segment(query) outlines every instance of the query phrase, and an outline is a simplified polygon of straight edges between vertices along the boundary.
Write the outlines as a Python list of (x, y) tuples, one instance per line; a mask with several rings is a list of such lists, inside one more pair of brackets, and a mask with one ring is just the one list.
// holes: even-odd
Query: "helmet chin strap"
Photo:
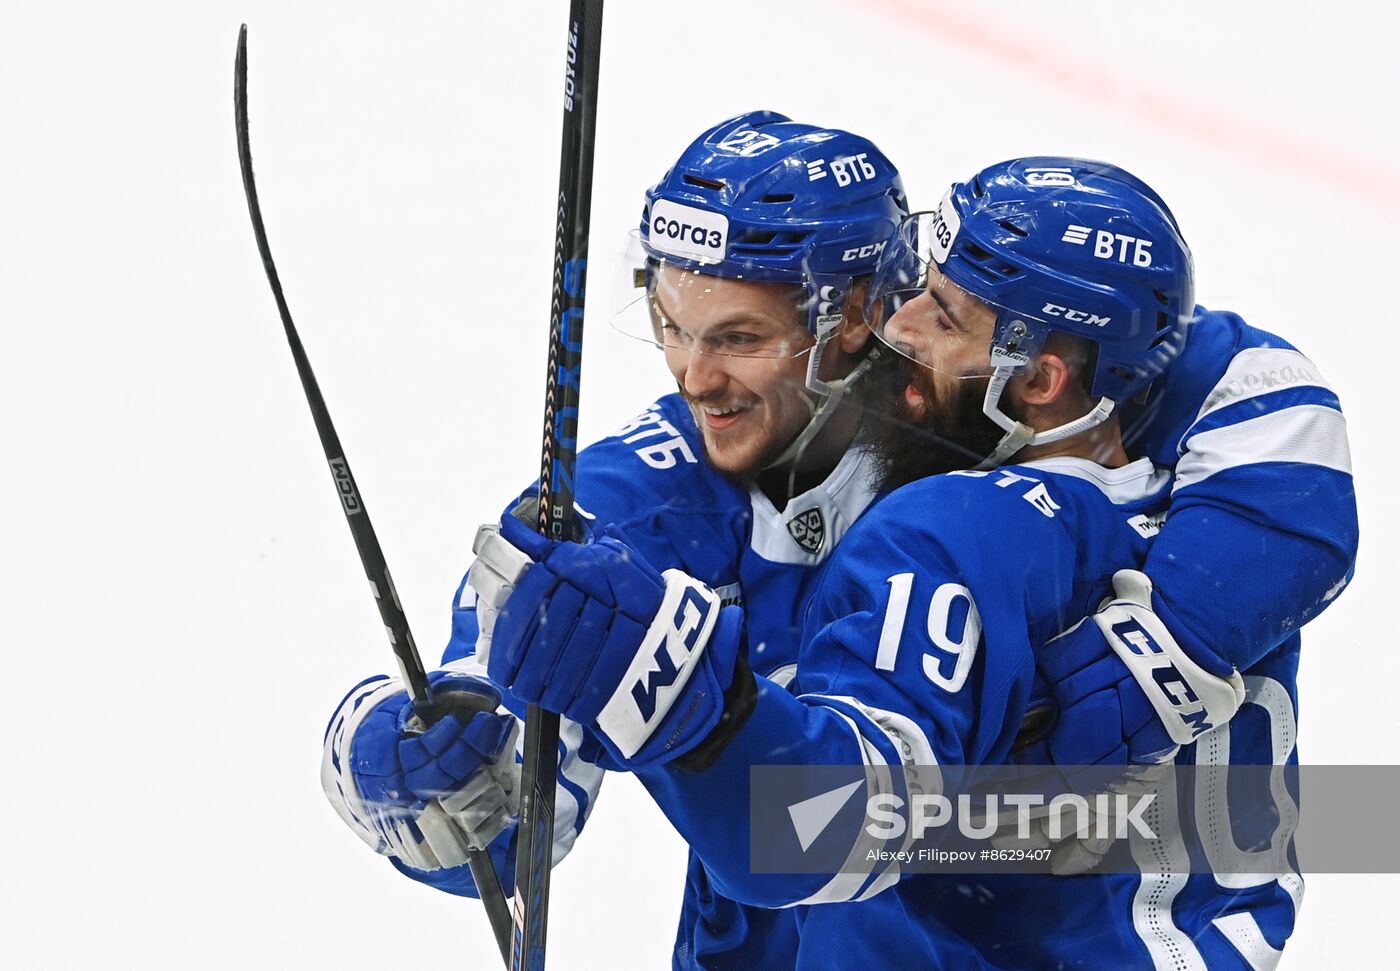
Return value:
[(1096, 406), (1084, 416), (1054, 428), (1039, 432), (1003, 413), (999, 407), (999, 401), (1007, 383), (1017, 372), (1017, 367), (997, 367), (990, 379), (983, 403), (983, 413), (1006, 432), (991, 454), (976, 466), (976, 470), (987, 470), (1000, 466), (1023, 448), (1051, 443), (1078, 435), (1100, 424), (1110, 416), (1116, 404), (1108, 397), (1101, 397)]
[(788, 465), (790, 470), (788, 491), (790, 495), (795, 485), (797, 465), (808, 446), (817, 437), (855, 383), (869, 370), (882, 354), (879, 345), (872, 346), (865, 358), (844, 378), (823, 381), (818, 374), (825, 349), (835, 335), (844, 318), (840, 313), (819, 317), (816, 343), (810, 352), (804, 386), (809, 395), (804, 400), (811, 412), (808, 422), (777, 458), (765, 466), (766, 470)]

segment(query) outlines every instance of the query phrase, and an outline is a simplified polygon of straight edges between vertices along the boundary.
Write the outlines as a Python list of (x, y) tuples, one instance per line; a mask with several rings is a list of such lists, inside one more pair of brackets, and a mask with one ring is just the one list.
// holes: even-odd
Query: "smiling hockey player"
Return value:
[[(648, 261), (643, 309), (681, 390), (654, 403), (626, 428), (580, 453), (578, 496), (596, 529), (608, 523), (656, 569), (678, 568), (749, 610), (746, 651), (734, 660), (777, 686), (792, 679), (802, 613), (815, 573), (873, 497), (871, 456), (851, 448), (860, 410), (845, 392), (873, 345), (860, 308), (869, 278), (904, 209), (897, 173), (866, 140), (755, 112), (703, 134), (649, 194), (641, 234)], [(474, 892), (461, 857), (461, 842), (487, 843), (500, 859), (512, 848), (510, 719), (482, 714), (465, 727), (449, 720), (419, 741), (402, 737), (399, 718), (407, 700), (393, 679), (372, 679), (353, 690), (337, 711), (327, 734), (323, 779), (333, 804), (355, 831), (412, 877), (461, 894)], [(1193, 453), (1182, 437), (1192, 419), (1238, 355), (1269, 339), (1226, 315), (1209, 315), (1190, 331), (1188, 352), (1210, 363), (1177, 386), (1170, 379), (1157, 388), (1137, 438), (1163, 464), (1207, 461), (1223, 495), (1208, 530), (1226, 521), (1282, 537), (1267, 555), (1280, 569), (1270, 590), (1230, 591), (1148, 557), (1147, 570), (1165, 596), (1175, 587), (1194, 604), (1204, 582), (1223, 609), (1177, 619), (1191, 633), (1212, 643), (1230, 606), (1248, 601), (1246, 643), (1258, 649), (1298, 603), (1317, 603), (1349, 568), (1355, 539), (1298, 507), (1265, 509), (1229, 494), (1269, 457), (1267, 440), (1249, 451)], [(681, 966), (728, 967), (796, 933), (789, 912), (745, 909), (714, 890), (704, 865), (693, 859), (676, 955)], [(593, 804), (606, 756), (595, 738), (565, 721), (555, 859), (566, 853)], [(460, 590), (443, 676), (489, 695), (473, 654), (478, 620), (476, 598), (466, 586)], [(1112, 760), (1161, 747), (1124, 738), (1116, 722), (1112, 731), (1088, 733)], [(1059, 643), (1088, 660), (1112, 650), (1093, 623)], [(1175, 511), (1159, 542), (1194, 543), (1189, 509), (1177, 531)], [(486, 616), (508, 591), (478, 567)], [(1339, 445), (1345, 451), (1344, 428), (1319, 422), (1314, 434)], [(1350, 509), (1349, 481), (1337, 492), (1343, 520)], [(1309, 466), (1284, 469), (1314, 489)], [(1132, 700), (1122, 674), (1110, 687)], [(679, 227), (713, 226), (699, 237)], [(506, 694), (510, 710), (522, 711), (519, 699)], [(1238, 555), (1259, 558), (1257, 543)], [(1087, 723), (1078, 713), (1060, 721)]]
[[(1302, 885), (1284, 854), (1246, 882), (1218, 857), (1220, 838), (1199, 838), (1218, 873), (1188, 873), (1187, 850), (1136, 873), (1079, 878), (996, 876), (979, 879), (983, 895), (938, 876), (901, 876), (897, 867), (831, 876), (752, 873), (748, 851), (750, 768), (765, 764), (848, 764), (900, 768), (1007, 761), (1030, 703), (1040, 653), (1061, 713), (1048, 748), (1122, 761), (1293, 762), (1297, 633), (1221, 650), (1195, 639), (1141, 571), (1165, 511), (1221, 529), (1252, 528), (1222, 513), (1217, 486), (1270, 508), (1278, 498), (1228, 481), (1229, 468), (1200, 455), (1171, 474), (1126, 453), (1118, 412), (1169, 366), (1204, 386), (1247, 389), (1208, 396), (1180, 440), (1208, 443), (1212, 432), (1280, 415), (1319, 434), (1276, 445), (1272, 472), (1305, 483), (1329, 557), (1306, 561), (1334, 594), (1346, 577), (1355, 528), (1344, 452), (1318, 451), (1341, 414), (1305, 360), (1232, 319), (1194, 308), (1191, 260), (1169, 211), (1144, 184), (1113, 166), (1055, 157), (1003, 163), (953, 187), (939, 211), (906, 221), (876, 284), (872, 320), (883, 340), (916, 362), (892, 408), (909, 428), (879, 436), (885, 486), (905, 485), (874, 504), (835, 552), (814, 595), (791, 690), (749, 671), (745, 616), (762, 616), (758, 605), (731, 606), (681, 570), (656, 571), (612, 535), (583, 546), (549, 542), (508, 520), (501, 533), (530, 557), (496, 624), (489, 672), (518, 695), (582, 722), (602, 741), (609, 764), (634, 770), (691, 845), (717, 892), (748, 904), (740, 928), (756, 914), (792, 914), (777, 936), (740, 930), (751, 966), (845, 967), (852, 947), (875, 966), (980, 966), (1249, 967), (1281, 949), (1294, 921)], [(1280, 376), (1274, 393), (1247, 394), (1263, 382), (1234, 377), (1187, 339), (1188, 324), (1199, 322), (1256, 346)], [(1171, 666), (1171, 692), (1115, 633), (1126, 620), (1148, 633)], [(954, 467), (935, 447), (952, 437), (997, 470), (917, 478)], [(1111, 592), (1105, 620), (1053, 640)], [(677, 964), (708, 966), (683, 926)], [(1229, 720), (1244, 704), (1260, 711), (1231, 735)], [(1087, 245), (1096, 231), (1126, 246)], [(856, 824), (852, 852), (867, 838)], [(1296, 549), (1288, 536), (1269, 548)], [(881, 300), (901, 304), (889, 318)]]

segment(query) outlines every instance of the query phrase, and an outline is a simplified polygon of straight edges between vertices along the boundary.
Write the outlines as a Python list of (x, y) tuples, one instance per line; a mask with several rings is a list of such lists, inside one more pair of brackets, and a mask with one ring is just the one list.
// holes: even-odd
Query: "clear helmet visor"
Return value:
[(987, 377), (999, 367), (1019, 368), (1027, 365), (1037, 352), (1047, 328), (1046, 323), (974, 297), (943, 274), (939, 261), (947, 255), (951, 237), (946, 210), (913, 213), (903, 221), (880, 258), (867, 297), (864, 316), (875, 335), (894, 351), (924, 367), (954, 379)]
[(793, 284), (757, 283), (707, 273), (701, 268), (678, 261), (647, 256), (634, 231), (626, 263), (630, 284), (627, 299), (610, 320), (611, 326), (623, 335), (655, 346), (670, 354), (701, 354), (735, 358), (788, 359), (807, 356), (816, 344), (806, 327), (810, 302), (805, 287)]

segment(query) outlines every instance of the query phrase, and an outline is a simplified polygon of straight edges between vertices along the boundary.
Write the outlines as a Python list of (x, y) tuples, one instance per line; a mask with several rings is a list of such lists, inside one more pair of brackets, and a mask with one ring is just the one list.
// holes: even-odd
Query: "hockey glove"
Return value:
[[(1159, 787), (1171, 767), (1170, 763), (1116, 767), (1110, 772), (1081, 769), (1071, 776), (1054, 769), (1046, 774), (1040, 766), (1026, 771), (1041, 772), (1014, 788), (1021, 793), (1043, 793), (1043, 801), (1024, 810), (1006, 808), (996, 819), (997, 828), (990, 841), (995, 849), (1028, 851), (1049, 849), (1050, 871), (1057, 876), (1075, 875), (1093, 870), (1152, 801), (1160, 795)], [(1071, 802), (1057, 802), (1055, 797), (1073, 791), (1084, 798)]]
[(1093, 765), (1100, 764), (1148, 765), (1171, 761), (1180, 745), (1189, 744), (1206, 731), (1229, 720), (1245, 700), (1242, 677), (1205, 646), (1188, 637), (1142, 573), (1124, 569), (1113, 576), (1115, 599), (1040, 650), (1037, 663), (1058, 708), (1058, 719), (1043, 742), (1017, 754), (1023, 764)]
[[(720, 722), (742, 641), (742, 613), (736, 608), (721, 608), (717, 594), (680, 570), (657, 571), (614, 536), (606, 533), (587, 545), (547, 540), (508, 516), (493, 543), (480, 544), (480, 556), (497, 576), (511, 574), (519, 554), (532, 562), (518, 574), (496, 620), (488, 670), (493, 681), (510, 688), (518, 697), (592, 728), (619, 769), (673, 761), (698, 746)], [(513, 546), (515, 557), (502, 551)]]
[[(1089, 797), (1102, 792), (1108, 800), (1089, 799), (1089, 823), (1077, 834), (1052, 840), (1049, 814), (1044, 808), (1032, 813), (1030, 842), (1006, 838), (1005, 825), (992, 842), (999, 847), (1051, 847), (1052, 872), (1065, 876), (1092, 870), (1115, 843), (1121, 825), (1117, 815), (1125, 804), (1118, 796), (1132, 799), (1154, 791), (1180, 747), (1230, 719), (1244, 701), (1244, 685), (1240, 675), (1197, 641), (1188, 638), (1143, 573), (1126, 569), (1113, 576), (1115, 599), (1046, 645), (1038, 655), (1038, 666), (1059, 714), (1042, 740), (1020, 747), (1014, 756), (1021, 765), (1062, 765), (1062, 789)], [(1123, 765), (1123, 772), (1110, 777), (1081, 767)], [(1073, 832), (1074, 826), (1056, 827), (1056, 833)]]
[(363, 683), (351, 692), (334, 715), (326, 735), (322, 774), (323, 788), (338, 813), (372, 848), (417, 871), (433, 871), (465, 865), (469, 848), (484, 848), (509, 826), (518, 809), (519, 767), (514, 754), (519, 721), (511, 714), (499, 711), (501, 693), (483, 678), (438, 671), (429, 675), (435, 699), (456, 694), (468, 703), (448, 712), (423, 732), (417, 730), (414, 707), (397, 679), (379, 677)]
[[(473, 545), (473, 552), (477, 557), (469, 571), (468, 585), (476, 592), (476, 608), (478, 632), (475, 642), (475, 653), (483, 665), (488, 663), (496, 616), (530, 561), (528, 557), (500, 537), (500, 528), (495, 524), (480, 526)], [(530, 527), (538, 519), (538, 497), (527, 494), (510, 511), (508, 515)], [(576, 505), (573, 522), (573, 537), (576, 542), (586, 542), (592, 537), (588, 521), (593, 517)]]

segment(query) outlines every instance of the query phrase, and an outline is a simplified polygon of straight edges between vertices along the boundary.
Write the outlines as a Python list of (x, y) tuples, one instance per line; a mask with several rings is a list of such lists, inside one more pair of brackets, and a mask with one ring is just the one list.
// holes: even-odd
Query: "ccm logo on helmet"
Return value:
[(847, 262), (859, 259), (867, 259), (878, 255), (883, 252), (887, 244), (887, 240), (882, 242), (844, 250), (842, 256), (842, 261)]
[(727, 242), (728, 220), (725, 215), (658, 199), (651, 209), (648, 226), (649, 243), (653, 249), (676, 256), (708, 262), (723, 261)]
[(1078, 323), (1085, 323), (1100, 327), (1105, 326), (1111, 322), (1111, 317), (1103, 317), (1090, 313), (1049, 303), (1042, 308), (1042, 312), (1051, 316), (1061, 317), (1066, 320)]

